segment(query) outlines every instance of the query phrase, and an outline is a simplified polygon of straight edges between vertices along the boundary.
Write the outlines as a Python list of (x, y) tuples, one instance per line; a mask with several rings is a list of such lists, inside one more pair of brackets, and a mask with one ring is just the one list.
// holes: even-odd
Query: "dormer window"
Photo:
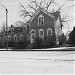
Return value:
[(23, 26), (23, 30), (26, 30), (27, 28), (27, 26)]
[(12, 33), (14, 30), (14, 28), (11, 28)]
[(38, 17), (38, 25), (40, 26), (44, 25), (44, 17), (45, 16), (41, 15)]
[(11, 26), (11, 32), (15, 31), (14, 30), (14, 26), (12, 24)]

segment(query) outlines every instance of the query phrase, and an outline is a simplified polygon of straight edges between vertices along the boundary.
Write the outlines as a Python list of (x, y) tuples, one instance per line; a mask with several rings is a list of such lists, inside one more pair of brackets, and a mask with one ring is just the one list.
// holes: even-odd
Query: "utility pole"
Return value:
[(0, 4), (1, 6), (5, 8), (6, 12), (6, 40), (7, 38), (6, 45), (8, 51), (8, 11), (6, 7), (4, 5)]
[(6, 30), (7, 42), (6, 40), (7, 44), (7, 51), (8, 49), (8, 10), (6, 8)]

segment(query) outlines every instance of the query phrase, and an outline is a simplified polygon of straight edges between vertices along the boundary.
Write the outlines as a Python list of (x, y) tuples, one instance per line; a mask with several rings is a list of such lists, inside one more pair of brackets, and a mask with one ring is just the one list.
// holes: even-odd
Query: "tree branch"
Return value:
[(47, 11), (52, 2), (52, 0), (50, 0), (50, 3), (48, 0), (47, 4), (46, 8), (45, 6), (46, 10)]
[(33, 16), (29, 14), (32, 12), (28, 12), (22, 4), (21, 7), (25, 10), (21, 10), (24, 11), (23, 14), (25, 13), (27, 15), (31, 17)]
[(32, 3), (33, 3), (37, 6), (35, 7), (39, 7), (39, 8), (41, 7), (37, 4), (36, 0), (31, 2)]
[(41, 0), (40, 4), (40, 8), (42, 5), (45, 1), (46, 0)]
[(56, 11), (56, 12), (61, 10), (61, 9), (64, 5), (64, 3), (61, 7), (60, 5), (59, 7)]
[(36, 11), (36, 8), (35, 8), (29, 4), (28, 5), (29, 7), (35, 11)]

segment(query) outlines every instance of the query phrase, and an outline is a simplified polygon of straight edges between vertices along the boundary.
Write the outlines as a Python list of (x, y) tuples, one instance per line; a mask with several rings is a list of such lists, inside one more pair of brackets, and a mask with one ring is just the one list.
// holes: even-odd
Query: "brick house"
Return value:
[[(8, 32), (8, 41), (12, 41), (17, 42), (27, 40), (25, 41), (30, 41), (30, 43), (35, 43), (35, 38), (38, 37), (40, 38), (44, 41), (49, 42), (49, 41), (54, 43), (55, 44), (59, 44), (59, 37), (62, 35), (61, 24), (62, 26), (61, 21), (60, 12), (58, 12), (50, 13), (41, 8), (39, 8), (32, 16), (23, 27), (14, 27), (12, 24)], [(6, 42), (6, 32), (2, 32), (0, 35), (0, 42), (4, 42), (2, 43)], [(28, 31), (27, 29), (28, 27)]]
[(31, 43), (35, 43), (35, 37), (38, 37), (43, 39), (43, 41), (47, 41), (45, 40), (52, 42), (56, 44), (59, 44), (59, 35), (60, 37), (62, 33), (61, 26), (61, 21), (60, 12), (58, 12), (50, 13), (41, 8), (39, 8), (30, 19), (28, 22), (29, 28), (30, 42)]
[[(14, 27), (14, 25), (11, 25), (10, 29), (8, 31), (8, 42), (12, 42), (19, 43), (17, 42), (27, 41), (28, 39), (28, 35), (27, 26), (25, 25), (22, 27)], [(4, 42), (5, 44), (7, 40), (6, 31), (4, 31), (0, 33), (0, 43), (4, 44)]]

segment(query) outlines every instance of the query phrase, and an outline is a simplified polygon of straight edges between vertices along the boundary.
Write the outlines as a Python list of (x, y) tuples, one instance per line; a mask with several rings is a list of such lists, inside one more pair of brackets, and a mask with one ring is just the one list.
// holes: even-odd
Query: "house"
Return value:
[(30, 43), (35, 43), (35, 38), (38, 37), (42, 39), (43, 41), (47, 41), (46, 40), (54, 43), (55, 44), (59, 44), (59, 36), (63, 35), (62, 34), (61, 25), (61, 21), (60, 12), (58, 12), (50, 13), (46, 11), (42, 8), (39, 8), (33, 15), (28, 22), (29, 28), (29, 32), (30, 38), (29, 36), (30, 40)]
[[(12, 24), (9, 31), (8, 32), (8, 41), (12, 41), (11, 40), (15, 42), (24, 41), (22, 40), (30, 41), (31, 45), (32, 44), (36, 42), (35, 40), (37, 37), (41, 38), (44, 43), (44, 41), (47, 42), (52, 42), (54, 44), (59, 44), (60, 40), (59, 42), (59, 38), (62, 34), (62, 30), (61, 25), (62, 27), (60, 13), (59, 11), (52, 13), (50, 13), (46, 11), (42, 8), (39, 8), (32, 16), (23, 27), (14, 27)], [(5, 33), (1, 33), (0, 38), (1, 36), (0, 40), (2, 37), (2, 42), (5, 42), (6, 41), (5, 37), (6, 39), (6, 31)]]
[(0, 35), (0, 43), (5, 44), (7, 40), (7, 36), (8, 38), (8, 43), (13, 42), (18, 43), (19, 42), (23, 42), (28, 40), (28, 35), (27, 26), (25, 25), (22, 27), (14, 27), (14, 25), (11, 25), (10, 29), (7, 31), (8, 35), (7, 33), (6, 35), (6, 31), (1, 32)]

